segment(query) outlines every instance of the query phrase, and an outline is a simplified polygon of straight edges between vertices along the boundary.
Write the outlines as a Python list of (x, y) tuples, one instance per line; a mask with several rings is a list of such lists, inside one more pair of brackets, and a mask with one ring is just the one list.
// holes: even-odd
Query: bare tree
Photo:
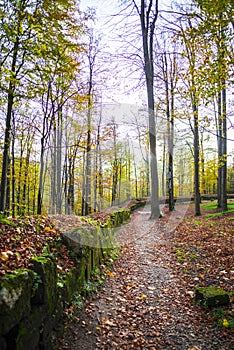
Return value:
[(144, 62), (144, 71), (146, 83), (147, 93), (148, 112), (149, 122), (149, 130), (150, 152), (151, 185), (151, 219), (154, 219), (160, 217), (159, 199), (159, 188), (157, 159), (156, 148), (156, 128), (155, 117), (154, 94), (154, 49), (155, 31), (156, 23), (158, 16), (158, 0), (152, 1), (154, 0), (147, 1), (141, 0), (139, 5), (137, 5), (136, 1), (132, 0), (135, 8), (139, 16), (141, 28), (142, 43)]

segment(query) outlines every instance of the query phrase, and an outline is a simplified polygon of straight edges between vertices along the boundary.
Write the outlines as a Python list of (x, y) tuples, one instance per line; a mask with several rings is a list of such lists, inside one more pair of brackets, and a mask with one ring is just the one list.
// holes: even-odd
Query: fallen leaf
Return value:
[(112, 272), (108, 271), (107, 274), (109, 277), (114, 277), (116, 275)]
[(126, 289), (129, 290), (135, 287), (136, 287), (136, 283), (132, 283), (131, 285), (126, 286)]
[(6, 261), (9, 259), (8, 253), (6, 252), (1, 252), (0, 255), (1, 260)]
[(147, 298), (147, 295), (143, 294), (142, 293), (141, 298), (143, 300)]
[(156, 289), (156, 287), (152, 286), (151, 286), (146, 287), (150, 290), (152, 290), (152, 291)]
[(229, 323), (227, 319), (225, 317), (223, 320), (223, 326), (227, 328), (228, 328), (230, 324)]

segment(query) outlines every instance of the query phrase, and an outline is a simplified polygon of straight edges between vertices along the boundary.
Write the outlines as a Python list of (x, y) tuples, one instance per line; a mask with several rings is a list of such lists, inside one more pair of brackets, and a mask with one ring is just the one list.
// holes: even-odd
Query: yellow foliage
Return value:
[(136, 283), (132, 283), (131, 285), (126, 286), (126, 289), (129, 290), (134, 287), (136, 287)]
[(8, 260), (9, 257), (8, 256), (7, 252), (1, 252), (0, 255), (0, 259), (4, 261)]
[(141, 297), (142, 300), (146, 299), (148, 297), (144, 294), (142, 294)]
[(227, 319), (225, 317), (223, 320), (223, 326), (227, 328), (229, 327), (229, 323)]
[(112, 272), (108, 271), (107, 274), (108, 276), (113, 277), (116, 275)]
[(45, 231), (49, 233), (50, 232), (55, 233), (55, 229), (53, 228), (49, 228), (51, 227), (47, 226), (44, 228), (44, 232)]
[(0, 252), (0, 259), (4, 261), (7, 261), (9, 259), (9, 255), (13, 255), (15, 254), (11, 251), (10, 250), (6, 251)]

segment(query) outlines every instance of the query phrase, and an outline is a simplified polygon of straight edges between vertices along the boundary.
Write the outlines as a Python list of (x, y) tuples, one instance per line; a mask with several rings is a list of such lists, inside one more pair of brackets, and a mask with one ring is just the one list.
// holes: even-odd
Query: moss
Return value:
[(77, 286), (78, 272), (76, 268), (72, 268), (64, 277), (63, 282), (62, 280), (63, 285), (61, 289), (62, 299), (65, 302), (70, 302), (72, 296), (77, 289)]
[(48, 313), (52, 313), (56, 306), (57, 296), (57, 269), (56, 264), (50, 257), (44, 256), (39, 256), (30, 260), (33, 265), (33, 269), (37, 274), (41, 276), (42, 283), (40, 283), (33, 299), (33, 304), (46, 304), (48, 308)]
[(33, 283), (33, 272), (29, 270), (25, 269), (20, 269), (14, 274), (6, 274), (0, 283), (0, 334), (4, 334), (17, 324), (21, 319), (29, 314), (31, 306), (30, 304), (31, 298), (31, 291)]
[[(78, 263), (76, 268), (71, 269), (69, 273), (64, 273), (58, 277), (58, 273), (55, 258), (49, 254), (51, 249), (44, 248), (48, 254), (31, 259), (32, 270), (20, 270), (15, 274), (7, 275), (0, 283), (0, 334), (6, 334), (8, 345), (12, 344), (11, 348), (18, 350), (29, 348), (37, 348), (39, 341), (46, 346), (54, 328), (57, 323), (62, 316), (62, 312), (66, 303), (70, 303), (74, 293), (81, 291), (85, 281), (89, 279), (92, 273), (100, 264), (103, 259), (111, 255), (116, 247), (116, 232), (115, 227), (129, 219), (132, 210), (121, 208), (105, 216), (105, 220), (100, 219), (96, 220), (92, 218), (86, 219), (84, 225), (69, 232), (63, 234), (63, 238), (66, 244), (71, 248), (73, 257)], [(110, 261), (114, 261), (113, 257)]]
[(230, 302), (228, 293), (221, 289), (215, 286), (211, 286), (207, 287), (197, 287), (195, 297), (196, 301), (200, 303), (205, 306), (211, 306), (209, 307), (215, 306), (226, 305)]
[(211, 297), (215, 295), (225, 295), (226, 293), (226, 292), (219, 288), (215, 286), (211, 286), (207, 287), (201, 287), (199, 288), (198, 286), (198, 290), (202, 291), (205, 297)]

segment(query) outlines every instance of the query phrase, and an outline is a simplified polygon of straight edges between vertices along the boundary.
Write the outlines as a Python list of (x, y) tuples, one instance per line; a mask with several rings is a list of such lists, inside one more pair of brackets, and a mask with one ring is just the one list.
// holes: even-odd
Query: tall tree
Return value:
[(193, 123), (190, 122), (191, 129), (193, 133), (193, 147), (194, 169), (194, 192), (195, 214), (197, 216), (201, 215), (200, 204), (200, 152), (199, 129), (199, 108), (200, 90), (200, 86), (198, 82), (198, 74), (199, 56), (198, 43), (201, 44), (199, 40), (198, 31), (193, 24), (189, 17), (187, 20), (187, 26), (188, 27), (184, 28), (182, 22), (180, 25), (180, 29), (179, 34), (181, 37), (184, 44), (185, 49), (184, 54), (188, 62), (188, 70), (185, 79), (188, 89), (188, 93), (190, 98), (192, 111), (193, 115)]
[(209, 66), (209, 72), (212, 76), (212, 86), (210, 95), (215, 96), (217, 103), (217, 114), (218, 116), (216, 124), (217, 133), (218, 155), (219, 166), (218, 169), (218, 205), (223, 211), (227, 211), (227, 195), (226, 191), (227, 187), (227, 90), (227, 81), (229, 77), (230, 64), (233, 65), (233, 6), (232, 1), (226, 0), (216, 1), (218, 0), (198, 0), (197, 3), (199, 4), (201, 13), (200, 17), (202, 20), (199, 27), (201, 35), (206, 36), (209, 32), (210, 41), (214, 44), (212, 52), (210, 56), (205, 59)]
[(151, 219), (154, 219), (160, 217), (159, 199), (159, 191), (158, 170), (156, 148), (156, 131), (155, 114), (154, 91), (154, 51), (155, 33), (156, 23), (158, 16), (158, 0), (152, 1), (154, 0), (147, 1), (141, 0), (139, 5), (133, 0), (132, 0), (140, 20), (142, 41), (143, 54), (144, 60), (144, 71), (146, 83), (148, 108), (149, 126), (150, 159), (151, 181)]
[[(23, 95), (29, 99), (35, 97), (35, 94), (41, 92), (39, 80), (37, 75), (38, 71), (36, 67), (40, 66), (41, 62), (45, 57), (57, 59), (59, 55), (58, 45), (63, 42), (63, 52), (67, 46), (70, 50), (75, 47), (77, 37), (81, 34), (81, 28), (84, 25), (78, 25), (77, 6), (75, 0), (70, 0), (46, 1), (38, 0), (6, 1), (4, 0), (0, 2), (0, 25), (1, 65), (1, 86), (6, 102), (6, 119), (1, 179), (0, 198), (0, 211), (4, 211), (5, 207), (6, 193), (6, 186), (9, 157), (9, 151), (11, 139), (11, 131), (12, 113), (17, 95), (21, 100)], [(47, 83), (48, 90), (51, 94), (50, 82)], [(39, 197), (41, 197), (41, 189), (39, 189)], [(29, 91), (29, 85), (34, 88)], [(39, 206), (41, 206), (41, 200), (39, 200)], [(48, 69), (49, 65), (44, 67)]]
[(84, 215), (88, 215), (91, 211), (91, 150), (92, 146), (91, 133), (91, 128), (92, 110), (94, 94), (94, 70), (97, 56), (98, 52), (98, 41), (94, 40), (94, 35), (92, 29), (89, 36), (89, 42), (87, 51), (88, 67), (88, 71), (89, 77), (88, 77), (87, 100), (87, 141), (85, 175), (85, 179), (84, 177), (85, 182)]
[[(3, 154), (1, 183), (0, 192), (0, 212), (4, 212), (5, 206), (7, 183), (7, 177), (9, 162), (9, 153), (11, 137), (11, 126), (13, 106), (18, 82), (18, 77), (21, 72), (26, 60), (27, 48), (27, 44), (32, 38), (32, 31), (30, 23), (28, 20), (28, 1), (19, 1), (21, 2), (13, 1), (10, 2), (4, 1), (0, 4), (1, 16), (1, 31), (2, 37), (6, 36), (10, 40), (8, 44), (2, 45), (7, 54), (2, 59), (1, 76), (9, 82), (8, 86), (2, 87), (6, 92), (6, 99), (7, 103), (6, 112), (6, 119)], [(9, 79), (6, 79), (7, 75)]]
[(167, 121), (167, 133), (168, 155), (168, 160), (167, 183), (167, 189), (169, 200), (169, 210), (172, 211), (174, 210), (174, 168), (173, 164), (174, 150), (174, 125), (175, 103), (175, 93), (176, 85), (178, 78), (178, 69), (177, 65), (176, 54), (164, 51), (161, 58), (162, 60), (162, 68), (163, 78), (165, 86), (166, 113)]
[[(81, 92), (76, 83), (79, 62), (79, 55), (83, 50), (83, 46), (79, 42), (80, 37), (83, 33), (83, 25), (77, 15), (78, 9), (75, 0), (61, 1), (60, 7), (50, 8), (54, 4), (47, 3), (47, 9), (51, 12), (44, 19), (44, 24), (49, 33), (45, 38), (43, 35), (44, 45), (38, 53), (38, 58), (36, 62), (36, 77), (34, 74), (34, 79), (37, 91), (37, 97), (41, 104), (42, 114), (41, 140), (40, 163), (40, 170), (38, 192), (38, 214), (42, 213), (43, 190), (43, 182), (45, 166), (44, 161), (46, 147), (51, 139), (53, 129), (54, 142), (53, 163), (53, 170), (52, 174), (53, 180), (52, 187), (54, 187), (53, 196), (53, 201), (57, 211), (61, 213), (61, 198), (62, 192), (61, 188), (62, 176), (62, 171), (61, 146), (63, 127), (63, 108), (66, 103), (72, 99), (76, 101), (76, 96)], [(39, 37), (39, 48), (42, 39)]]

